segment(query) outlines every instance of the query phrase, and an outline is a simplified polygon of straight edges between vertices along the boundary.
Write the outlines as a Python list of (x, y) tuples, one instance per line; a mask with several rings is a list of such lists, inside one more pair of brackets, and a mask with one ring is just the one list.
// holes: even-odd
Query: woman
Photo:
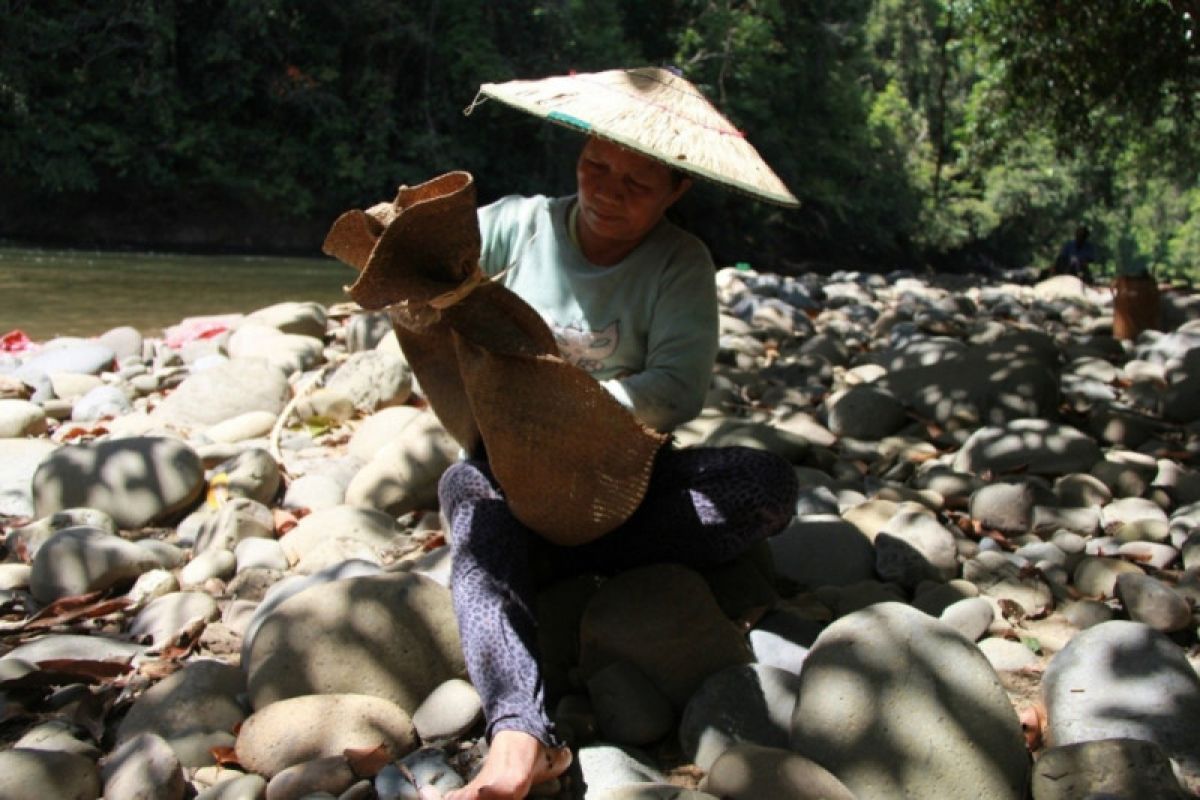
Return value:
[[(572, 547), (553, 545), (518, 521), (485, 460), (466, 460), (451, 467), (442, 478), (439, 494), (453, 549), (452, 590), (469, 673), (483, 700), (490, 746), (482, 768), (465, 788), (447, 794), (447, 800), (526, 797), (532, 785), (559, 776), (572, 760), (548, 717), (536, 649), (535, 584), (529, 561), (535, 554), (559, 578), (583, 572), (610, 573), (648, 563), (673, 562), (701, 568), (733, 559), (754, 542), (780, 531), (792, 517), (798, 488), (792, 465), (765, 451), (739, 447), (678, 449), (667, 445), (658, 453), (644, 498), (629, 520), (594, 541)], [(666, 211), (690, 188), (692, 180), (658, 159), (593, 135), (585, 143), (577, 163), (577, 196), (566, 198), (506, 198), (480, 210), (484, 271), (494, 275), (507, 268), (501, 281), (547, 319), (564, 357), (587, 371), (648, 426), (665, 432), (694, 417), (703, 405), (717, 350), (717, 306), (712, 259), (701, 242), (663, 218)]]

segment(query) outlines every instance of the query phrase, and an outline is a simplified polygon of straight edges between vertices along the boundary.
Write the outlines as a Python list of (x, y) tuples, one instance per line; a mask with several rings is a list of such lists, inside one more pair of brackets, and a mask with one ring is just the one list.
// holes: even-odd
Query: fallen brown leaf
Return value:
[(151, 680), (158, 680), (169, 676), (182, 668), (182, 665), (177, 662), (168, 660), (153, 661), (143, 662), (138, 669), (139, 674)]
[(287, 510), (277, 508), (272, 510), (274, 526), (277, 535), (281, 536), (297, 526), (299, 519), (297, 515)]
[(218, 767), (229, 767), (240, 768), (240, 763), (237, 757), (235, 748), (230, 746), (215, 746), (209, 749)]
[(360, 778), (372, 778), (386, 766), (391, 760), (390, 752), (385, 745), (381, 744), (373, 748), (349, 748), (344, 750), (343, 754), (355, 775)]
[(84, 595), (63, 598), (42, 609), (25, 623), (24, 629), (39, 629), (52, 627), (79, 619), (88, 619), (106, 616), (125, 609), (132, 603), (128, 598), (122, 597), (100, 600), (102, 592), (95, 592)]
[(36, 665), (40, 671), (49, 675), (71, 677), (83, 681), (102, 681), (112, 679), (129, 672), (132, 668), (127, 661), (98, 661), (78, 659), (52, 659), (38, 662)]
[(1047, 724), (1045, 708), (1041, 703), (1033, 703), (1018, 710), (1018, 715), (1028, 751), (1034, 752), (1043, 746), (1045, 730)]

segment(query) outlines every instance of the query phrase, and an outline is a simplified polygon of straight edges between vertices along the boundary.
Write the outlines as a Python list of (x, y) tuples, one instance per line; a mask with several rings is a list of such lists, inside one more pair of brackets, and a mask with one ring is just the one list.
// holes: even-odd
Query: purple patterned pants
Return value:
[(544, 689), (536, 651), (535, 583), (531, 569), (531, 555), (550, 563), (557, 579), (587, 572), (609, 574), (646, 564), (672, 562), (700, 568), (732, 560), (754, 542), (783, 530), (793, 516), (799, 485), (789, 462), (766, 451), (743, 447), (663, 449), (657, 457), (644, 501), (626, 523), (595, 541), (575, 547), (555, 546), (533, 533), (513, 516), (485, 461), (461, 461), (444, 472), (439, 488), (441, 507), (450, 526), (453, 558), (451, 588), (469, 674), (483, 701), (489, 739), (497, 730), (512, 729), (528, 732), (547, 744), (558, 744), (544, 705)]

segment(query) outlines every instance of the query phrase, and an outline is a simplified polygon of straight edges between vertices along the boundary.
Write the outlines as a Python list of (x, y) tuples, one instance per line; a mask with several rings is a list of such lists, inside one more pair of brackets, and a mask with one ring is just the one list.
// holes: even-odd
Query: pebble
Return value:
[(214, 785), (201, 791), (195, 796), (195, 800), (260, 800), (264, 797), (268, 784), (267, 780), (258, 774), (249, 774), (229, 777)]
[(172, 592), (151, 601), (135, 616), (127, 631), (138, 640), (148, 639), (151, 646), (159, 649), (175, 640), (181, 635), (218, 618), (219, 612), (217, 601), (205, 592)]
[(675, 722), (675, 715), (670, 701), (638, 667), (630, 662), (622, 660), (614, 662), (596, 671), (587, 681), (587, 689), (593, 711), (600, 733), (605, 740), (618, 744), (644, 746), (660, 740), (668, 734)]
[(269, 781), (266, 788), (266, 800), (297, 800), (323, 792), (335, 797), (357, 782), (357, 777), (344, 756), (338, 755), (313, 758), (293, 765), (279, 771)]
[(735, 744), (724, 752), (710, 768), (701, 785), (702, 789), (716, 796), (730, 800), (759, 800), (765, 798), (776, 800), (855, 800), (855, 795), (835, 776), (819, 764), (787, 749), (753, 744)]
[(1183, 630), (1192, 624), (1192, 606), (1185, 597), (1161, 581), (1153, 577), (1136, 573), (1118, 575), (1115, 593), (1132, 620), (1143, 623), (1156, 630), (1167, 633)]
[(39, 404), (21, 399), (0, 399), (0, 438), (19, 438), (39, 435), (47, 430), (46, 413)]
[(320, 338), (326, 334), (328, 318), (328, 311), (319, 304), (312, 302), (285, 301), (259, 309), (247, 315), (244, 322), (252, 322), (272, 327), (283, 333), (301, 335)]
[(236, 565), (235, 572), (241, 573), (249, 569), (261, 569), (283, 571), (288, 569), (289, 563), (286, 553), (281, 543), (274, 539), (260, 538), (248, 538), (235, 545), (234, 552)]
[(786, 749), (789, 743), (792, 716), (795, 709), (799, 677), (788, 671), (760, 664), (751, 664), (727, 668), (710, 676), (688, 702), (679, 723), (679, 737), (684, 754), (705, 772), (732, 747), (738, 744), (747, 743)]
[(134, 410), (128, 392), (119, 386), (102, 385), (92, 389), (73, 403), (70, 419), (76, 422), (90, 422), (117, 417)]
[(61, 598), (106, 589), (122, 582), (132, 582), (143, 573), (160, 566), (153, 554), (143, 547), (97, 528), (78, 526), (59, 531), (48, 538), (33, 558), (30, 579), (30, 589), (34, 598), (45, 604)]
[(777, 573), (809, 589), (830, 585), (841, 586), (874, 577), (876, 555), (872, 542), (857, 528), (834, 515), (812, 515), (795, 521), (783, 531), (768, 541)]
[(182, 767), (177, 756), (165, 739), (153, 733), (143, 733), (128, 739), (112, 751), (102, 765), (104, 796), (113, 800), (121, 798), (144, 798), (148, 800), (182, 800), (186, 788)]
[(385, 405), (397, 405), (405, 403), (411, 395), (413, 379), (411, 371), (400, 355), (382, 351), (371, 350), (352, 354), (329, 378), (326, 385), (345, 394), (354, 408), (361, 412), (370, 413)]
[(59, 447), (56, 443), (44, 439), (0, 438), (0, 514), (18, 519), (25, 519), (35, 516), (34, 500), (31, 486), (33, 476), (43, 461)]
[(422, 741), (434, 742), (463, 736), (483, 719), (482, 703), (476, 689), (467, 681), (460, 678), (452, 678), (437, 686), (422, 702), (412, 715), (413, 724)]
[(242, 323), (232, 332), (226, 345), (231, 360), (264, 360), (271, 367), (278, 369), (286, 375), (292, 375), (314, 367), (323, 362), (323, 341), (315, 336), (284, 333), (279, 328), (259, 322), (248, 320)]
[(708, 586), (696, 572), (677, 565), (663, 564), (626, 571), (603, 583), (586, 605), (580, 625), (580, 667), (586, 679), (613, 662), (626, 660), (637, 666), (678, 710), (682, 708), (707, 677), (724, 667), (750, 662), (750, 651), (743, 637), (720, 609)]
[(144, 734), (152, 734), (162, 737), (170, 746), (184, 768), (192, 768), (214, 764), (211, 748), (219, 746), (233, 746), (235, 739), (232, 732), (247, 714), (238, 698), (244, 691), (244, 679), (239, 668), (213, 660), (191, 661), (182, 669), (166, 677), (137, 697), (117, 729), (117, 742), (123, 743)]
[(246, 718), (239, 729), (236, 748), (239, 763), (248, 770), (270, 778), (290, 767), (317, 759), (340, 756), (348, 749), (370, 751), (381, 746), (394, 758), (399, 758), (416, 747), (416, 737), (410, 717), (397, 705), (378, 697), (354, 694), (327, 693), (286, 698), (268, 705)]
[(101, 795), (101, 785), (99, 771), (92, 759), (77, 754), (58, 751), (13, 748), (0, 752), (0, 796), (8, 800), (45, 800), (50, 797), (59, 800), (93, 800)]
[(940, 621), (957, 631), (970, 641), (978, 641), (988, 632), (995, 620), (995, 613), (992, 603), (981, 597), (968, 597), (951, 604), (944, 609), (939, 616)]
[[(727, 566), (699, 571), (664, 564), (612, 577), (582, 576), (545, 587), (537, 606), (546, 685), (562, 729), (576, 741), (577, 768), (538, 792), (566, 798), (585, 780), (590, 798), (968, 796), (1177, 796), (1166, 758), (1175, 759), (1187, 791), (1200, 788), (1195, 761), (1196, 670), (1200, 493), (1198, 408), (1200, 304), (1179, 305), (1171, 330), (1121, 344), (1108, 333), (1112, 294), (1070, 279), (1035, 286), (963, 276), (852, 273), (787, 276), (720, 270), (722, 347), (705, 411), (675, 433), (680, 444), (747, 444), (771, 449), (791, 461), (804, 489), (786, 531)], [(47, 747), (87, 753), (76, 774), (108, 794), (242, 798), (415, 796), (400, 767), (447, 792), (467, 779), (483, 755), (480, 697), (467, 679), (449, 597), (449, 553), (436, 509), (438, 480), (459, 450), (427, 408), (385, 317), (295, 301), (224, 320), (231, 331), (187, 343), (182, 325), (167, 340), (116, 328), (95, 340), (57, 339), (33, 354), (0, 356), (0, 597), (7, 625), (22, 626), (50, 600), (93, 590), (127, 605), (96, 618), (64, 616), (50, 628), (27, 627), (0, 661), (1, 713), (33, 787)], [(267, 740), (294, 754), (253, 775), (215, 766), (213, 748), (251, 747), (233, 733), (252, 711), (282, 719), (292, 702), (343, 704), (347, 696), (388, 707), (406, 742), (372, 781), (350, 771), (326, 722), (278, 724)], [(1044, 701), (1048, 741), (1026, 749), (1014, 711)], [(117, 704), (113, 679), (69, 674), (90, 661), (132, 686)], [(329, 755), (297, 749), (307, 735), (322, 737)], [(71, 796), (42, 785), (35, 796)]]
[(157, 405), (151, 415), (154, 420), (186, 430), (196, 428), (203, 429), (250, 412), (265, 411), (277, 417), (291, 397), (292, 390), (285, 373), (280, 369), (272, 366), (264, 359), (247, 358), (229, 360), (198, 372), (193, 372)]
[(1154, 798), (1158, 800), (1183, 800), (1194, 796), (1181, 786), (1166, 755), (1152, 742), (1134, 739), (1115, 738), (1096, 740), (1047, 749), (1037, 761), (1033, 769), (1032, 788), (1034, 800), (1072, 800), (1076, 798)]

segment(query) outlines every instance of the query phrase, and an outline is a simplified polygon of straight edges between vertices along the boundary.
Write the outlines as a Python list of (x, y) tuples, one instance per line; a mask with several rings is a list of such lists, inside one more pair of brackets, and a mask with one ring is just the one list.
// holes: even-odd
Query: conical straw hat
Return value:
[(789, 207), (799, 207), (799, 202), (742, 134), (690, 82), (666, 69), (648, 67), (552, 77), (540, 80), (485, 83), (466, 113), (470, 113), (483, 98), (490, 97), (537, 116), (594, 135), (648, 156), (692, 176), (726, 185), (764, 200)]

